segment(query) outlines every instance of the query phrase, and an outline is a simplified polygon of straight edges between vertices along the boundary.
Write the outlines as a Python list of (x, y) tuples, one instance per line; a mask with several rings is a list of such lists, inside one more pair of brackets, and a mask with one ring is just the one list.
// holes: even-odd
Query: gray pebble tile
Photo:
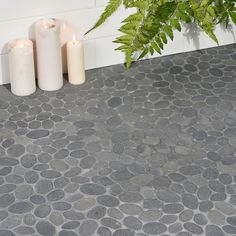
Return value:
[(51, 207), (48, 205), (44, 204), (39, 206), (35, 209), (34, 214), (34, 215), (40, 218), (44, 218), (48, 216), (49, 215), (51, 211)]
[(1, 229), (0, 230), (0, 235), (9, 236), (16, 236), (14, 233), (9, 230)]
[(79, 235), (75, 233), (75, 232), (67, 230), (63, 230), (59, 232), (59, 236), (76, 236)]
[(97, 206), (93, 208), (88, 211), (87, 216), (88, 218), (95, 219), (100, 219), (104, 217), (106, 213), (106, 208), (102, 206)]
[(31, 226), (35, 224), (36, 223), (36, 219), (34, 215), (32, 214), (28, 214), (24, 215), (23, 221), (26, 225)]
[(131, 230), (127, 229), (119, 229), (115, 231), (114, 230), (113, 236), (134, 236), (135, 234), (135, 232)]
[(165, 225), (157, 222), (152, 222), (150, 223), (144, 224), (143, 229), (144, 232), (149, 234), (152, 235), (156, 235), (160, 234), (159, 235), (164, 233), (165, 231), (166, 233), (167, 227)]
[(97, 230), (98, 226), (97, 222), (92, 220), (87, 220), (83, 222), (82, 223), (79, 228), (79, 233), (82, 235), (86, 236), (93, 235), (96, 230)]
[(102, 221), (100, 221), (103, 226), (113, 229), (117, 229), (121, 227), (121, 223), (115, 219), (107, 217), (105, 217), (100, 220)]
[(62, 229), (73, 230), (71, 229), (76, 229), (78, 226), (79, 228), (80, 222), (76, 221), (70, 221), (68, 222), (67, 222), (62, 225)]
[(98, 228), (97, 233), (99, 236), (111, 236), (112, 234), (111, 230), (105, 227), (102, 226)]
[(61, 213), (57, 212), (52, 212), (49, 217), (50, 222), (54, 225), (57, 226), (62, 225), (63, 223), (63, 217)]
[(224, 231), (228, 234), (232, 235), (236, 234), (236, 227), (229, 225), (225, 225), (222, 227)]
[(137, 218), (133, 216), (128, 216), (124, 218), (123, 223), (126, 227), (134, 230), (140, 230), (142, 227), (142, 222)]
[(32, 96), (19, 98), (12, 96), (5, 86), (0, 87), (0, 157), (0, 235), (9, 236), (27, 235), (38, 236), (75, 236), (79, 235), (122, 236), (172, 235), (181, 236), (204, 235), (209, 236), (236, 235), (235, 227), (236, 203), (236, 162), (235, 153), (236, 147), (235, 92), (235, 44), (227, 46), (175, 55), (137, 62), (127, 71), (122, 64), (86, 72), (87, 83), (79, 87), (75, 87), (66, 82), (60, 91), (50, 92), (39, 90)]
[(56, 231), (54, 226), (50, 223), (46, 221), (39, 221), (36, 225), (36, 229), (39, 234), (45, 236), (51, 236), (55, 235), (55, 233)]
[(71, 209), (71, 207), (72, 207), (70, 203), (64, 202), (54, 202), (52, 206), (54, 210), (61, 211), (65, 211)]
[(34, 228), (25, 226), (20, 226), (16, 228), (15, 227), (14, 231), (16, 234), (23, 235), (31, 235), (35, 233), (35, 232)]
[(185, 229), (191, 233), (196, 234), (196, 235), (201, 234), (203, 233), (203, 229), (201, 227), (194, 223), (188, 222), (187, 223), (183, 223), (185, 224), (183, 225)]
[(18, 202), (11, 205), (8, 209), (10, 213), (19, 214), (27, 213), (28, 212), (32, 210), (33, 209), (33, 205), (31, 203), (22, 201), (23, 202)]
[(215, 225), (207, 225), (206, 228), (206, 236), (224, 236), (224, 233), (221, 228)]

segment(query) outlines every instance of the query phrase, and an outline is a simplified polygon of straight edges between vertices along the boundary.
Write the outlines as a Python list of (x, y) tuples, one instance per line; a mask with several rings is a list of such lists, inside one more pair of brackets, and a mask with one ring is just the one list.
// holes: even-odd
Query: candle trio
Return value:
[[(40, 89), (48, 91), (54, 91), (60, 89), (63, 85), (62, 54), (61, 56), (60, 25), (56, 19), (43, 19), (36, 22), (35, 27), (36, 41), (37, 75), (38, 85)], [(11, 88), (12, 93), (18, 96), (27, 96), (35, 92), (36, 88), (34, 64), (33, 43), (29, 40), (15, 40), (9, 43), (9, 69)], [(78, 85), (85, 82), (84, 50), (81, 42), (73, 38), (73, 40), (67, 43), (67, 56), (68, 76), (70, 84)]]

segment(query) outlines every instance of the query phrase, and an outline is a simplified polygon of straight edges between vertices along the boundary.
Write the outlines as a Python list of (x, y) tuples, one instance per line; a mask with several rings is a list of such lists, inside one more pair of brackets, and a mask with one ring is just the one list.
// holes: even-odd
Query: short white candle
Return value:
[(84, 55), (84, 48), (82, 42), (74, 38), (73, 40), (68, 42), (67, 45), (67, 53), (68, 73), (68, 78), (70, 83), (75, 85), (79, 85), (84, 83), (85, 81), (85, 74)]
[(12, 41), (8, 44), (9, 54), (9, 69), (11, 88), (12, 93), (18, 96), (27, 96), (35, 92), (36, 88), (35, 77), (34, 63), (33, 50), (33, 46), (32, 41), (28, 40), (20, 39), (21, 40), (16, 40)]
[(53, 19), (44, 19), (38, 21), (35, 25), (36, 41), (37, 61), (38, 83), (39, 87), (43, 90), (50, 91), (54, 91), (60, 89), (63, 85), (62, 59), (61, 55), (60, 32), (60, 25), (57, 20)]

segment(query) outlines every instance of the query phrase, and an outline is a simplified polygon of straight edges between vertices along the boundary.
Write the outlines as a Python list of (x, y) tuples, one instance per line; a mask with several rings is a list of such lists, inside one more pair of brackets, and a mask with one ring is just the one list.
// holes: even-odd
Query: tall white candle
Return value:
[(78, 40), (73, 39), (73, 40), (68, 42), (67, 45), (67, 55), (68, 71), (68, 75), (69, 81), (71, 84), (78, 85), (83, 84), (85, 81), (85, 74), (84, 55), (84, 48), (82, 42)]
[(22, 40), (16, 40), (12, 41), (8, 44), (9, 54), (9, 69), (11, 88), (12, 93), (18, 96), (27, 96), (35, 92), (36, 88), (35, 77), (34, 63), (33, 50), (33, 45), (32, 41), (28, 40), (20, 39)]
[(67, 64), (67, 42), (70, 41), (74, 34), (74, 27), (68, 22), (64, 21), (64, 23), (62, 20), (61, 29), (61, 43), (62, 53), (62, 57), (63, 73), (68, 73)]
[(39, 87), (43, 90), (50, 91), (54, 91), (60, 89), (63, 85), (62, 59), (61, 55), (60, 32), (60, 25), (58, 21), (54, 19), (44, 19), (38, 21), (35, 25), (36, 41), (37, 61), (38, 83)]

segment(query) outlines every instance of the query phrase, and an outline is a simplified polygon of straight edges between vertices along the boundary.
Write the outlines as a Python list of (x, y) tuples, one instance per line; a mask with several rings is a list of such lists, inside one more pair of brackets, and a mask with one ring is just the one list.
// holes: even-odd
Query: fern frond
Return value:
[[(236, 25), (236, 0), (109, 0), (107, 7), (93, 28), (89, 30), (86, 34), (95, 29), (105, 22), (122, 4), (126, 8), (135, 8), (136, 12), (130, 15), (122, 21), (122, 25), (119, 30), (123, 34), (117, 38), (112, 42), (120, 44), (116, 50), (122, 51), (125, 55), (126, 61), (126, 67), (129, 68), (134, 60), (140, 59), (149, 54), (153, 55), (155, 51), (160, 54), (164, 47), (168, 42), (168, 38), (173, 39), (175, 30), (181, 31), (182, 27), (182, 23), (190, 24), (193, 22), (201, 29), (212, 39), (218, 44), (218, 41), (215, 33), (215, 26), (223, 21), (227, 28), (231, 21)], [(135, 59), (136, 53), (138, 51), (139, 57)]]
[(96, 23), (90, 30), (85, 33), (85, 35), (97, 28), (105, 22), (121, 5), (122, 4), (122, 0), (110, 0), (107, 6), (97, 22)]

